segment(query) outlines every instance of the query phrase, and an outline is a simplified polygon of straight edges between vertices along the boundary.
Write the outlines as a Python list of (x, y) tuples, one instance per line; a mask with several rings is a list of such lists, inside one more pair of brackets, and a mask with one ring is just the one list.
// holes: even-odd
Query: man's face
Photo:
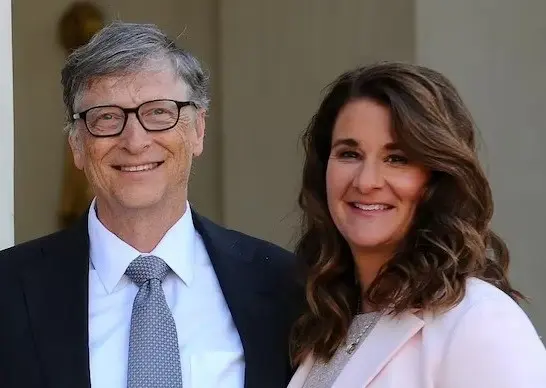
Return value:
[[(151, 209), (159, 207), (179, 206), (187, 199), (187, 186), (193, 158), (202, 154), (205, 127), (204, 112), (191, 106), (181, 107), (179, 120), (173, 128), (159, 132), (148, 132), (141, 125), (134, 113), (128, 115), (125, 128), (119, 136), (99, 138), (91, 135), (86, 128), (84, 120), (76, 120), (77, 127), (69, 139), (76, 167), (83, 170), (96, 196), (99, 207), (106, 206), (112, 210), (130, 210)], [(152, 72), (142, 72), (130, 75), (101, 77), (92, 81), (77, 102), (74, 111), (80, 112), (96, 106), (107, 105), (115, 105), (125, 108), (134, 108), (145, 102), (160, 99), (169, 99), (179, 101), (188, 101), (188, 87), (169, 69)]]

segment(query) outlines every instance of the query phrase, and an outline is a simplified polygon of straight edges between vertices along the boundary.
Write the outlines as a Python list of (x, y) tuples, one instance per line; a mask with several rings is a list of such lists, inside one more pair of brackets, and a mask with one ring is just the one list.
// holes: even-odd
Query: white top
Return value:
[(89, 299), (89, 339), (91, 388), (126, 388), (130, 323), (133, 302), (139, 288), (124, 275), (130, 262), (142, 254), (152, 254), (164, 260), (174, 270), (163, 280), (163, 289), (177, 327), (184, 388), (200, 388), (209, 387), (242, 388), (244, 383), (244, 362), (242, 345), (202, 239), (194, 227), (189, 204), (184, 215), (166, 234), (152, 252), (139, 252), (112, 233), (97, 219), (94, 200), (89, 210), (88, 223), (90, 244)]

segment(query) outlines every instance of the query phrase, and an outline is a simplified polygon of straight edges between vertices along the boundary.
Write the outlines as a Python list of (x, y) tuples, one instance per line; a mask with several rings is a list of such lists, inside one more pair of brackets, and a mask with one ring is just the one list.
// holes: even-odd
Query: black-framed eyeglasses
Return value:
[(85, 123), (87, 129), (93, 136), (100, 137), (110, 137), (120, 135), (125, 127), (127, 122), (129, 113), (135, 113), (138, 120), (144, 129), (148, 131), (164, 131), (172, 128), (178, 123), (180, 116), (180, 111), (183, 107), (190, 106), (198, 107), (193, 101), (178, 101), (166, 99), (159, 99), (145, 102), (134, 108), (124, 108), (114, 105), (106, 105), (93, 107), (81, 112), (73, 114), (73, 120), (82, 119)]

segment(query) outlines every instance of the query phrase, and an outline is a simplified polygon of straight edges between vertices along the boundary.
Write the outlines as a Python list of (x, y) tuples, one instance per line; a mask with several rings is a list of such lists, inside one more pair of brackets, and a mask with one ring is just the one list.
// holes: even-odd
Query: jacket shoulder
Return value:
[(235, 253), (241, 257), (252, 257), (256, 266), (265, 266), (272, 277), (277, 279), (283, 283), (288, 289), (292, 290), (293, 288), (300, 289), (304, 281), (302, 268), (294, 253), (273, 243), (257, 237), (252, 236), (242, 232), (221, 226), (206, 218), (194, 212), (193, 218), (196, 229), (206, 241), (205, 244), (214, 244)]
[(63, 230), (15, 245), (11, 247), (0, 250), (0, 274), (5, 274), (9, 276), (12, 271), (22, 267), (32, 260), (39, 258), (42, 254), (43, 249), (49, 246), (57, 244), (62, 244), (64, 239), (68, 238), (67, 231)]
[(242, 249), (246, 248), (250, 249), (254, 248), (260, 253), (270, 259), (281, 262), (283, 264), (289, 265), (294, 263), (296, 259), (295, 254), (278, 245), (263, 239), (259, 238), (240, 232), (232, 230), (228, 230), (238, 239), (238, 244)]
[(434, 331), (441, 333), (453, 333), (461, 323), (467, 320), (477, 318), (485, 322), (489, 321), (494, 325), (498, 314), (519, 319), (528, 320), (527, 316), (520, 306), (508, 295), (493, 285), (483, 280), (475, 278), (469, 278), (467, 281), (465, 294), (462, 300), (454, 307), (444, 312), (435, 315), (431, 313), (426, 314), (425, 321), (428, 321), (428, 327)]
[(281, 265), (292, 265), (295, 261), (295, 255), (286, 249), (266, 240), (220, 225), (194, 212), (192, 216), (197, 230), (201, 235), (206, 234), (211, 240), (217, 240), (228, 241), (231, 247), (239, 250), (247, 254), (260, 254), (273, 260)]

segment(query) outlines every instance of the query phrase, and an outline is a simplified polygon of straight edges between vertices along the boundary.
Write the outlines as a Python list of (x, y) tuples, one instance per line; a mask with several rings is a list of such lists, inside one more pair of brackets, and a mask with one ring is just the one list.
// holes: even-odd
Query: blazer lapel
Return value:
[(44, 386), (60, 388), (90, 387), (88, 345), (88, 255), (89, 247), (87, 229), (87, 217), (83, 217), (75, 227), (43, 239), (38, 257), (34, 260), (29, 260), (29, 264), (23, 269), (22, 278), (26, 301), (38, 357), (43, 367), (43, 374), (47, 382)]
[(267, 257), (256, 250), (257, 245), (249, 244), (250, 239), (242, 239), (240, 234), (222, 228), (193, 212), (194, 223), (204, 242), (243, 346), (245, 361), (245, 388), (261, 387), (260, 388), (285, 386), (287, 377), (287, 361), (285, 333), (278, 327), (283, 311), (276, 311), (275, 299), (277, 290), (273, 273), (269, 265)]
[(386, 316), (381, 317), (377, 324), (363, 343), (353, 355), (341, 373), (333, 384), (332, 388), (359, 388), (366, 387), (382, 369), (401, 347), (419, 331), (424, 325), (424, 321), (413, 314), (409, 313), (405, 313), (398, 317)]

